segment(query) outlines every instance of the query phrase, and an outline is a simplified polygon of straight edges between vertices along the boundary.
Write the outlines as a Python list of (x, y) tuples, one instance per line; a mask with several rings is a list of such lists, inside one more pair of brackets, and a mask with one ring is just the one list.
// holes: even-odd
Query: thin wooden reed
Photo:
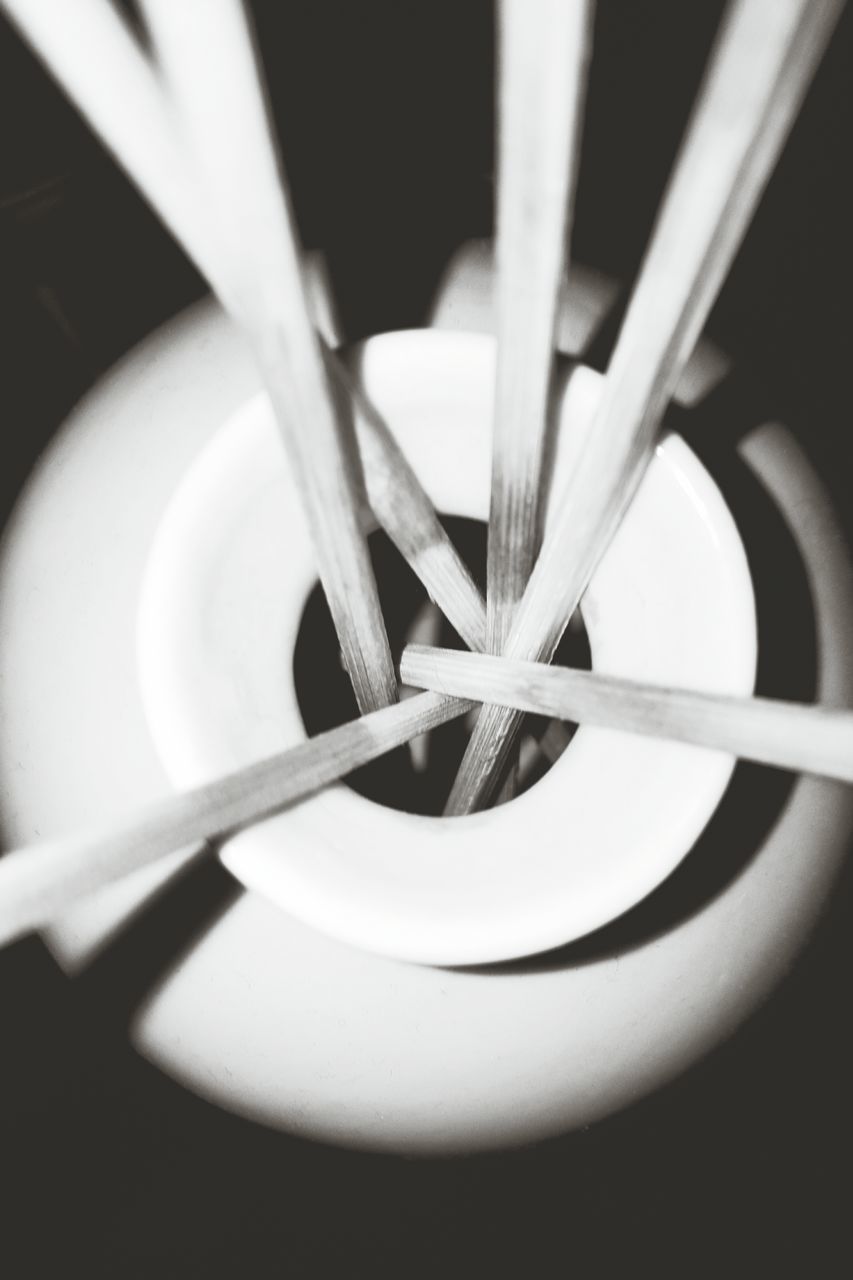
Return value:
[(410, 739), (467, 711), (472, 704), (426, 692), (321, 734), (271, 758), (149, 806), (119, 824), (75, 838), (62, 839), (11, 852), (0, 858), (0, 946), (43, 924), (65, 910), (72, 901), (194, 842), (216, 839), (298, 801)]
[(351, 428), (346, 404), (333, 393), (310, 315), (296, 228), (284, 174), (278, 162), (272, 126), (263, 95), (262, 74), (241, 0), (144, 0), (142, 5), (191, 154), (195, 157), (209, 204), (206, 214), (214, 224), (219, 267), (235, 312), (248, 336), (263, 377), (297, 484), (310, 531), (320, 576), (359, 708), (366, 712), (396, 700), (394, 669), (366, 540), (359, 517), (359, 477), (353, 468), (344, 437)]
[(539, 663), (411, 645), (404, 650), (400, 666), (402, 680), (411, 686), (579, 723), (622, 730), (720, 750), (764, 764), (853, 782), (853, 712), (763, 698), (739, 698), (645, 684)]
[[(650, 457), (660, 420), (694, 345), (775, 162), (842, 7), (843, 0), (734, 0), (727, 11), (610, 365), (590, 441), (559, 500), (558, 513), (518, 609), (504, 652), (508, 657), (549, 661), (594, 569), (629, 504)], [(519, 712), (484, 706), (447, 804), (448, 814), (466, 813), (485, 804), (506, 762), (522, 718)]]
[(491, 496), (488, 533), (487, 584), (488, 651), (500, 654), (539, 548), (541, 472), (560, 290), (567, 258), (594, 5), (590, 0), (567, 5), (563, 0), (500, 0), (498, 7), (498, 95), (497, 128), (498, 176), (496, 254), (497, 352)]

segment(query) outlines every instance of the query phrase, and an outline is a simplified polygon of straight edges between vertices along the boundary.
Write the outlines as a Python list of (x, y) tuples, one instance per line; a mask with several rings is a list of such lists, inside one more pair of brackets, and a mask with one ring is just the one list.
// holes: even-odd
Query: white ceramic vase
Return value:
[[(596, 1120), (664, 1083), (728, 1035), (773, 988), (810, 934), (846, 851), (853, 815), (852, 794), (838, 783), (798, 778), (777, 821), (718, 892), (671, 912), (663, 929), (649, 929), (646, 904), (600, 934), (533, 961), (480, 968), (441, 968), (369, 952), (371, 897), (388, 951), (434, 961), (493, 958), (405, 948), (388, 912), (388, 855), (372, 866), (364, 849), (358, 869), (373, 871), (370, 892), (342, 889), (349, 819), (369, 806), (338, 788), (315, 808), (319, 824), (338, 823), (339, 844), (317, 879), (310, 859), (317, 831), (300, 822), (303, 854), (283, 893), (300, 920), (269, 899), (277, 897), (245, 848), (225, 855), (252, 887), (203, 934), (138, 1015), (132, 1033), (140, 1053), (212, 1102), (275, 1127), (340, 1143), (405, 1152), (466, 1151), (536, 1139)], [(0, 554), (0, 745), (3, 840), (15, 845), (113, 816), (160, 793), (170, 784), (146, 723), (137, 659), (137, 629), (143, 589), (152, 591), (152, 549), (167, 529), (181, 487), (222, 425), (257, 394), (257, 380), (230, 325), (212, 304), (201, 304), (147, 339), (75, 411), (40, 462), (15, 509)], [(807, 574), (814, 606), (821, 701), (850, 703), (853, 679), (840, 639), (853, 625), (853, 593), (847, 560), (823, 492), (789, 434), (778, 425), (757, 423), (739, 451), (787, 520)], [(72, 909), (44, 937), (69, 973), (81, 967), (188, 855), (175, 858)], [(433, 321), (440, 327), (489, 330), (491, 264), (484, 246), (471, 246), (457, 256), (439, 290)], [(613, 287), (592, 273), (578, 271), (567, 296), (560, 341), (566, 351), (580, 352), (606, 311)], [(552, 912), (547, 930), (535, 934), (543, 902), (518, 879), (527, 933), (512, 942), (500, 901), (485, 928), (501, 925), (505, 956), (558, 942), (566, 913)], [(218, 768), (246, 745), (221, 723), (204, 759), (181, 746), (167, 763), (173, 777)], [(680, 391), (684, 402), (700, 400), (723, 369), (717, 352), (699, 351)], [(648, 882), (608, 906), (605, 917), (630, 905), (676, 864), (684, 848), (669, 851)], [(509, 824), (512, 810), (538, 814), (536, 790), (486, 821)], [(721, 680), (749, 681), (749, 628), (734, 666)], [(595, 663), (609, 650), (604, 615), (598, 639), (593, 608), (587, 618)], [(184, 728), (193, 726), (201, 688), (185, 684)], [(460, 506), (482, 516), (483, 505), (460, 480)], [(709, 791), (689, 837), (689, 845), (714, 806)], [(169, 652), (179, 671), (183, 651), (172, 633)], [(669, 748), (635, 741), (629, 748), (639, 753)], [(393, 815), (388, 829), (405, 833), (405, 815)], [(729, 766), (717, 760), (717, 795)], [(153, 714), (160, 751), (168, 736)], [(714, 857), (707, 838), (695, 856)], [(546, 871), (562, 874), (555, 852)], [(144, 675), (149, 712), (152, 674)], [(512, 870), (514, 836), (504, 857)]]

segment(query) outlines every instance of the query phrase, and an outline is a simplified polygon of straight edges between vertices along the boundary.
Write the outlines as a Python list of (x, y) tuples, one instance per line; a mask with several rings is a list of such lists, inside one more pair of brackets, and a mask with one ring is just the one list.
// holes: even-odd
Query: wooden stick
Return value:
[[(611, 362), (590, 440), (560, 500), (559, 510), (516, 615), (504, 652), (508, 657), (549, 661), (598, 561), (625, 512), (650, 457), (660, 419), (694, 345), (789, 130), (813, 72), (841, 10), (843, 0), (734, 0), (729, 9), (703, 84)], [(485, 803), (509, 754), (521, 717), (518, 712), (484, 706), (447, 804), (447, 813), (467, 813)]]
[(350, 426), (344, 404), (333, 394), (309, 312), (295, 225), (284, 175), (278, 166), (271, 122), (263, 96), (260, 68), (241, 0), (144, 1), (142, 6), (187, 136), (188, 152), (196, 158), (210, 205), (207, 213), (216, 226), (217, 256), (234, 312), (246, 331), (264, 380), (297, 483), (311, 534), (319, 572), (359, 708), (365, 712), (396, 700), (393, 664), (365, 537), (359, 517), (359, 475), (353, 471), (344, 439)]
[[(489, 653), (501, 654), (516, 606), (528, 582), (541, 538), (540, 506), (543, 457), (560, 290), (568, 249), (594, 5), (591, 0), (568, 5), (562, 0), (542, 0), (532, 7), (524, 0), (499, 0), (497, 137), (498, 177), (496, 252), (497, 350), (490, 506), (487, 553), (487, 624)], [(517, 790), (517, 768), (506, 773), (500, 800), (510, 800)]]
[[(92, 127), (122, 165), (230, 311), (237, 310), (222, 275), (213, 229), (203, 213), (191, 165), (177, 144), (162, 89), (130, 30), (107, 0), (76, 0), (72, 8), (65, 0), (0, 0), (0, 8), (4, 8)], [(326, 364), (344, 393), (354, 397), (355, 421), (368, 498), (377, 520), (416, 572), (430, 594), (466, 642), (477, 649), (485, 648), (485, 607), (477, 587), (446, 534), (420, 484), (381, 417), (368, 403), (343, 364), (325, 347)]]
[(199, 841), (217, 839), (301, 799), (416, 736), (468, 711), (472, 703), (425, 693), (327, 731), (284, 752), (192, 790), (169, 797), (129, 817), (122, 824), (76, 838), (54, 841), (12, 852), (0, 858), (0, 946), (45, 923), (64, 910), (73, 899), (93, 891), (183, 847)]
[(648, 685), (539, 663), (411, 645), (403, 653), (400, 668), (403, 681), (412, 686), (581, 723), (597, 725), (717, 749), (764, 764), (853, 782), (853, 712), (761, 698), (741, 698)]
[(497, 126), (498, 168), (496, 279), (498, 353), (496, 372), (491, 498), (488, 533), (487, 590), (488, 646), (491, 653), (500, 653), (539, 548), (541, 471), (559, 297), (568, 248), (594, 6), (591, 0), (566, 5), (565, 0), (501, 0), (498, 5), (499, 79)]

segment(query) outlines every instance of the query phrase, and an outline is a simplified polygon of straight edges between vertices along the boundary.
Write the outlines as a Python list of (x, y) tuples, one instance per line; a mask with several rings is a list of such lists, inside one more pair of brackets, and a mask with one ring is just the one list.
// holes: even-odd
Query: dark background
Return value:
[[(341, 1152), (271, 1134), (218, 1112), (155, 1074), (124, 1047), (122, 1024), (205, 903), (223, 892), (214, 871), (204, 884), (187, 884), (85, 981), (67, 982), (35, 939), (0, 955), (3, 1021), (0, 1134), (1, 1250), (8, 1276), (64, 1274), (94, 1276), (369, 1275), (386, 1266), (400, 1273), (620, 1274), (649, 1269), (831, 1275), (849, 1272), (847, 1155), (851, 1140), (849, 1016), (851, 885), (848, 875), (811, 947), (783, 988), (735, 1039), (661, 1095), (584, 1133), (500, 1156), (422, 1162)], [(463, 239), (491, 233), (493, 190), (493, 23), (488, 2), (262, 1), (253, 4), (303, 240), (327, 252), (345, 325), (351, 336), (419, 323), (440, 267)], [(204, 291), (197, 275), (8, 27), (0, 19), (0, 328), (4, 416), (0, 434), (0, 503), (5, 514), (41, 447), (82, 392), (129, 346)], [(852, 14), (846, 12), (708, 327), (712, 336), (764, 383), (827, 480), (851, 536), (847, 431), (851, 327), (849, 124)], [(573, 243), (574, 257), (630, 281), (639, 261), (721, 8), (717, 2), (600, 0)]]

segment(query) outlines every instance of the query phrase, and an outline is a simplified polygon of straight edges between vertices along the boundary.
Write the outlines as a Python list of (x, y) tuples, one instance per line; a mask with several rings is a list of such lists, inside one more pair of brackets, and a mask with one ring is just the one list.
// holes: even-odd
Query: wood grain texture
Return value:
[(375, 580), (359, 513), (361, 480), (344, 437), (352, 428), (347, 405), (332, 389), (310, 315), (294, 216), (263, 93), (262, 72), (241, 0), (182, 0), (182, 4), (145, 0), (142, 6), (175, 106), (178, 125), (183, 128), (188, 153), (195, 157), (208, 202), (205, 215), (214, 223), (219, 269), (227, 284), (233, 312), (247, 333), (267, 390), (296, 481), (313, 542), (318, 570), (359, 707), (364, 712), (396, 700), (396, 681)]
[[(735, 0), (727, 11), (609, 367), (590, 442), (559, 501), (559, 509), (516, 614), (504, 653), (513, 658), (549, 661), (599, 559), (618, 526), (647, 465), (661, 419), (776, 160), (843, 5), (843, 0), (814, 4), (807, 0)], [(482, 710), (447, 805), (448, 814), (467, 813), (486, 803), (509, 756), (522, 717), (518, 712), (487, 706)]]
[(539, 663), (411, 645), (403, 653), (400, 670), (404, 682), (415, 687), (584, 724), (592, 724), (726, 751), (739, 757), (782, 768), (853, 782), (853, 712), (761, 698), (730, 697), (644, 684)]
[[(213, 230), (204, 212), (191, 164), (181, 148), (162, 89), (134, 36), (107, 0), (75, 0), (73, 11), (64, 0), (0, 0), (0, 8), (5, 9), (91, 126), (101, 138), (232, 313), (238, 308), (229, 283), (224, 277)], [(338, 385), (353, 397), (354, 415), (368, 499), (377, 520), (422, 581), (429, 593), (469, 646), (485, 648), (485, 604), (466, 566), (461, 562), (416, 477), (385, 423), (364, 398), (340, 359), (325, 346), (323, 359)], [(90, 50), (98, 48), (103, 55), (93, 62)]]
[(496, 249), (497, 357), (487, 568), (488, 651), (500, 653), (539, 548), (541, 472), (559, 299), (568, 249), (594, 7), (592, 0), (568, 4), (561, 0), (500, 0), (498, 7), (498, 96), (497, 129), (498, 177)]
[(275, 756), (194, 789), (167, 798), (102, 831), (10, 852), (0, 858), (0, 946), (43, 924), (65, 909), (73, 900), (181, 848), (223, 836), (292, 804), (423, 732), (465, 713), (473, 704), (427, 692), (365, 716), (317, 736)]

